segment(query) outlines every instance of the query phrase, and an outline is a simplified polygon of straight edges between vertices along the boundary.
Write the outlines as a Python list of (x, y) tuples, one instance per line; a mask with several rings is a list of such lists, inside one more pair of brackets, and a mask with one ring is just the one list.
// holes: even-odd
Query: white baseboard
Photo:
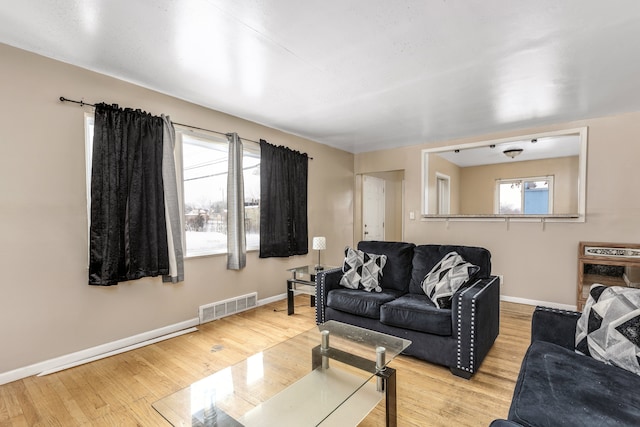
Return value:
[[(0, 385), (35, 375), (45, 375), (124, 352), (190, 332), (199, 324), (199, 319), (195, 318), (161, 328), (90, 348), (33, 364), (6, 372), (0, 374)], [(259, 300), (256, 305), (259, 306), (286, 299), (286, 292), (275, 296)]]
[(257, 306), (260, 306), (285, 299), (286, 299), (287, 295), (288, 294), (284, 293), (282, 294), (276, 295), (268, 298), (262, 299), (257, 302)]
[(192, 319), (136, 335), (69, 354), (5, 372), (0, 374), (0, 385), (14, 381), (34, 375), (50, 373), (119, 353), (176, 336), (191, 330), (195, 326), (199, 324), (199, 318)]
[(543, 301), (527, 299), (516, 297), (501, 295), (501, 300), (503, 301), (535, 306), (542, 306), (564, 310), (573, 311), (577, 311), (577, 306), (575, 305), (559, 304), (559, 303)]

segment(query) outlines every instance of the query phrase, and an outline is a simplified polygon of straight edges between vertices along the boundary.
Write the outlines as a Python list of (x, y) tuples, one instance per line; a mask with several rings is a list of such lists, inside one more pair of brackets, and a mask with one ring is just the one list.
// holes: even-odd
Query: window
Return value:
[[(182, 158), (182, 174), (184, 182), (184, 212), (186, 257), (227, 253), (226, 231), (226, 204), (228, 157), (228, 145), (226, 137), (207, 133), (176, 129), (176, 151), (181, 152)], [(245, 142), (243, 159), (245, 203), (245, 225), (247, 244), (247, 250), (259, 250), (260, 190), (260, 150), (258, 145), (250, 142)], [(94, 116), (90, 113), (85, 113), (85, 130), (88, 215), (90, 219), (91, 183), (91, 170), (94, 123)], [(177, 155), (176, 168), (181, 167)]]
[[(227, 253), (227, 217), (226, 213), (227, 193), (228, 145), (226, 137), (209, 134), (176, 130), (181, 134), (183, 167), (186, 257)], [(245, 225), (248, 250), (259, 248), (260, 156), (259, 147), (251, 143), (244, 143), (243, 169), (245, 200)]]
[(496, 181), (496, 204), (495, 213), (508, 215), (511, 214), (553, 214), (553, 176), (540, 177), (511, 179), (501, 179)]

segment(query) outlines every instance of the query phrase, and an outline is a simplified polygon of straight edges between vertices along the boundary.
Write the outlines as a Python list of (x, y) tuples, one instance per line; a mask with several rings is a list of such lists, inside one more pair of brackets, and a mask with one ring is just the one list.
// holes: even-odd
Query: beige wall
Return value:
[(261, 138), (305, 152), (314, 158), (309, 164), (309, 236), (327, 236), (328, 250), (323, 253), (323, 261), (339, 264), (342, 260), (342, 248), (353, 243), (353, 155), (348, 153), (201, 107), (115, 79), (64, 64), (0, 44), (0, 94), (0, 125), (2, 152), (0, 159), (0, 234), (2, 238), (0, 310), (1, 328), (0, 374), (11, 370), (197, 317), (200, 305), (256, 291), (259, 299), (283, 295), (286, 289), (287, 267), (315, 262), (314, 254), (286, 259), (259, 259), (256, 252), (248, 253), (247, 267), (239, 272), (226, 270), (226, 256), (213, 256), (185, 260), (185, 282), (176, 285), (164, 284), (157, 278), (139, 280), (105, 288), (87, 286), (87, 215), (85, 183), (84, 114), (90, 108), (57, 101), (60, 96), (92, 102), (103, 101), (142, 109), (154, 114), (169, 114), (174, 121), (225, 132), (235, 131), (245, 138), (256, 140)]
[[(640, 181), (636, 172), (640, 151), (640, 112), (510, 132), (505, 132), (452, 141), (358, 154), (355, 159), (355, 172), (400, 169), (405, 169), (405, 231), (404, 240), (419, 243), (446, 243), (484, 246), (492, 252), (493, 273), (504, 275), (503, 295), (516, 298), (570, 305), (576, 305), (577, 267), (578, 241), (640, 242), (640, 198), (637, 193)], [(588, 126), (588, 147), (586, 213), (586, 223), (520, 223), (464, 221), (435, 222), (418, 220), (421, 209), (421, 149), (502, 138), (526, 134), (580, 127)], [(416, 215), (416, 220), (408, 220), (412, 210)]]
[(494, 205), (496, 180), (502, 179), (536, 177), (553, 175), (554, 179), (553, 197), (554, 199), (553, 214), (574, 214), (578, 212), (578, 192), (579, 160), (578, 156), (559, 158), (527, 161), (461, 168), (461, 176), (462, 188), (460, 194), (460, 214), (494, 214)]

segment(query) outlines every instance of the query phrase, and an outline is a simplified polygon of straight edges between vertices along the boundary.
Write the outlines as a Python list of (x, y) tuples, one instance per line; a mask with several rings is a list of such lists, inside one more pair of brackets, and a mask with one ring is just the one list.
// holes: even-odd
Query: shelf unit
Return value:
[(640, 244), (615, 243), (603, 242), (579, 242), (578, 264), (577, 309), (582, 310), (588, 298), (589, 288), (595, 283), (607, 286), (630, 286), (624, 275), (628, 268), (640, 270)]

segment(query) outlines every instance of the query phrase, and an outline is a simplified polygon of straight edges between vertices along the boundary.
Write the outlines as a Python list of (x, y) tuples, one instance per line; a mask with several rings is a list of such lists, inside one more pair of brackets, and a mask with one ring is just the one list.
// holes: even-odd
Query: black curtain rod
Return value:
[[(172, 122), (173, 124), (190, 128), (214, 133), (226, 136), (228, 135), (228, 133), (224, 133), (217, 131), (212, 130), (194, 126), (175, 122)], [(87, 103), (82, 100), (79, 101), (75, 100), (68, 99), (60, 95), (59, 100), (62, 102), (69, 102), (79, 104), (82, 108), (82, 106), (86, 106), (95, 107), (95, 104)], [(255, 143), (260, 145), (260, 142), (249, 139), (240, 137), (241, 139)], [(309, 160), (313, 160), (313, 157), (308, 156)]]
[(62, 102), (70, 102), (78, 104), (81, 106), (88, 106), (95, 107), (95, 104), (85, 103), (83, 100), (79, 101), (68, 99), (62, 96), (60, 96), (59, 99)]
[[(227, 136), (229, 133), (225, 133), (208, 129), (203, 128), (189, 125), (175, 122), (171, 122), (176, 125), (187, 127), (194, 129), (199, 130), (215, 133), (220, 135)], [(86, 106), (95, 107), (95, 104), (87, 103), (82, 100), (80, 101), (68, 99), (62, 96), (58, 99), (63, 102), (69, 102), (79, 104), (82, 108), (82, 106)], [(259, 144), (259, 142), (255, 141), (245, 138), (240, 138), (242, 139)]]

